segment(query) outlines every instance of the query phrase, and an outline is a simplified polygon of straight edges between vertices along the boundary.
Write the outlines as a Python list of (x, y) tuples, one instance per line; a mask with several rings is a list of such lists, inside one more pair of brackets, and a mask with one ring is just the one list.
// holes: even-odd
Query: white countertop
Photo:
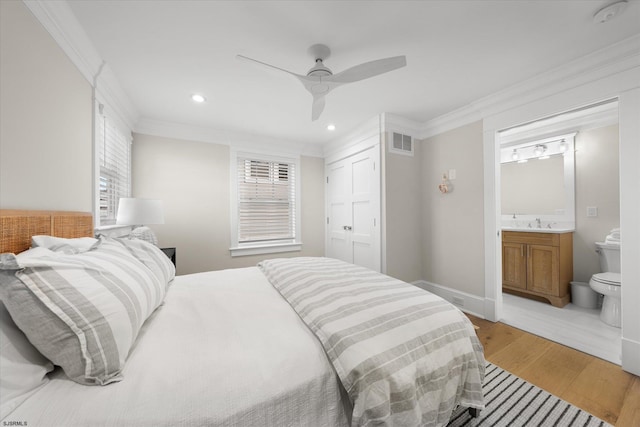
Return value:
[(515, 227), (503, 226), (502, 229), (504, 231), (527, 232), (538, 233), (554, 233), (559, 234), (564, 233), (573, 232), (576, 230), (573, 228), (560, 228), (562, 227), (554, 228), (543, 228), (531, 227), (533, 228), (525, 227)]

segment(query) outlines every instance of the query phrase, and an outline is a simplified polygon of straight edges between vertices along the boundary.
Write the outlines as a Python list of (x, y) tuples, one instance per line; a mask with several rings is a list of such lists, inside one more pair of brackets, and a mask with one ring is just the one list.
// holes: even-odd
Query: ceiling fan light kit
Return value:
[(331, 51), (325, 44), (316, 44), (307, 49), (315, 60), (315, 64), (304, 76), (242, 55), (237, 55), (238, 59), (252, 62), (287, 73), (296, 77), (313, 96), (312, 109), (312, 121), (318, 120), (325, 106), (325, 96), (332, 90), (346, 83), (351, 83), (369, 78), (406, 66), (406, 56), (399, 56), (376, 60), (364, 63), (335, 74), (322, 62), (330, 56)]

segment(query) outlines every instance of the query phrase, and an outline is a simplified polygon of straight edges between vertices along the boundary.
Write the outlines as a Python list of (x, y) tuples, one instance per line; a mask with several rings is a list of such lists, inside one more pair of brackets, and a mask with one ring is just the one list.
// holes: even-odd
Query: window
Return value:
[[(103, 114), (99, 114), (96, 119), (96, 143), (97, 159), (99, 167), (96, 168), (97, 178), (97, 203), (96, 226), (115, 225), (119, 199), (130, 195), (130, 179), (131, 171), (130, 150), (131, 138), (119, 129), (113, 121)], [(104, 110), (101, 105), (100, 111)]]
[(232, 256), (299, 250), (301, 246), (299, 239), (299, 199), (297, 189), (298, 160), (293, 159), (268, 157), (252, 154), (232, 152), (233, 173), (232, 182)]

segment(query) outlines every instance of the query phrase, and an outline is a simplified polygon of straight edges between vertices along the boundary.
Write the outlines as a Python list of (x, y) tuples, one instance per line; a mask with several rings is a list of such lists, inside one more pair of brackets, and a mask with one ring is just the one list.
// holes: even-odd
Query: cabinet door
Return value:
[(503, 243), (502, 253), (503, 276), (502, 274), (503, 285), (510, 287), (522, 289), (526, 289), (526, 260), (525, 253), (526, 245), (518, 243), (507, 243)]
[(527, 276), (527, 286), (529, 290), (555, 296), (559, 296), (559, 248), (557, 247), (542, 245), (528, 245)]

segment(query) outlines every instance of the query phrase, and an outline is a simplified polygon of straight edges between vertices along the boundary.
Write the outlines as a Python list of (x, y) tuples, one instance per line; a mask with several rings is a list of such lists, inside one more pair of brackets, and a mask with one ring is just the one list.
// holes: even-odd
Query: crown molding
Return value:
[(105, 63), (103, 67), (103, 60), (70, 8), (66, 1), (22, 0), (34, 16), (48, 32), (92, 87), (96, 89), (118, 115), (120, 120), (131, 129), (139, 117), (139, 113), (120, 85), (115, 75)]
[(531, 140), (538, 140), (558, 135), (564, 133), (585, 131), (606, 126), (613, 125), (618, 123), (618, 104), (617, 100), (610, 100), (599, 105), (574, 111), (564, 112), (558, 115), (519, 126), (500, 132), (500, 142), (502, 146), (508, 146)]
[(381, 123), (381, 132), (390, 132), (392, 131), (415, 137), (421, 133), (421, 123), (396, 115), (387, 113), (383, 113)]
[(134, 130), (137, 133), (169, 138), (225, 145), (241, 150), (296, 155), (300, 155), (312, 157), (323, 157), (323, 147), (318, 144), (308, 144), (280, 139), (267, 136), (233, 131), (223, 130), (207, 127), (163, 121), (144, 117), (138, 120)]
[(374, 136), (379, 136), (381, 132), (381, 125), (382, 115), (376, 115), (355, 128), (351, 131), (340, 137), (324, 144), (324, 148), (323, 153), (325, 158), (332, 158), (338, 156), (342, 153), (364, 141)]
[(561, 66), (503, 90), (473, 102), (466, 106), (423, 123), (420, 127), (418, 138), (423, 139), (448, 131), (487, 117), (534, 101), (564, 91), (610, 76), (635, 68), (640, 67), (640, 34), (624, 40), (584, 56)]

